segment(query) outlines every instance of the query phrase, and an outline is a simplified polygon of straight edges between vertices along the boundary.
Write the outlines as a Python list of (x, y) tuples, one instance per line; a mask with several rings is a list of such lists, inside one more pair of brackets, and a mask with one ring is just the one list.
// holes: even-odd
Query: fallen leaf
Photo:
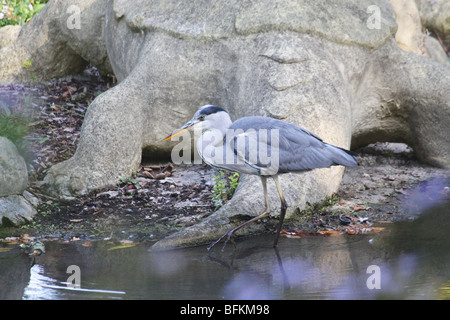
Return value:
[(290, 231), (283, 229), (281, 230), (280, 231), (280, 235), (283, 235), (289, 238), (297, 238), (316, 235), (315, 233), (311, 232), (309, 232), (297, 229)]
[(22, 242), (24, 239), (25, 241), (29, 240), (33, 240), (36, 238), (34, 237), (33, 237), (28, 234), (23, 234), (22, 239), (21, 238)]
[(371, 229), (371, 233), (378, 233), (383, 231), (386, 229), (383, 227), (371, 227), (372, 231)]
[(131, 240), (122, 239), (124, 240), (120, 240), (120, 243), (125, 244), (130, 244), (135, 242)]
[(4, 242), (8, 244), (19, 244), (20, 242), (20, 238), (16, 237), (7, 237), (3, 239), (2, 242)]
[(5, 242), (9, 245), (13, 245), (20, 244), (20, 242), (18, 241), (7, 241), (9, 242)]
[(136, 246), (136, 243), (128, 243), (126, 244), (125, 244), (117, 246), (112, 247), (106, 250), (109, 250), (107, 251), (122, 249), (128, 248)]
[(367, 234), (378, 233), (384, 230), (386, 228), (380, 227), (366, 227), (352, 226), (350, 227), (345, 229), (345, 233), (350, 235), (361, 234)]
[(163, 173), (159, 173), (154, 177), (157, 179), (165, 179), (166, 177), (167, 176)]
[(92, 247), (92, 242), (90, 241), (85, 241), (82, 245), (82, 246), (87, 247)]
[(352, 235), (360, 233), (355, 229), (345, 229), (346, 234)]
[(342, 232), (334, 230), (323, 230), (322, 231), (318, 231), (316, 232), (320, 235), (331, 236), (337, 236), (342, 235)]
[(152, 173), (148, 171), (144, 171), (143, 173), (146, 177), (150, 178), (155, 179), (155, 177)]

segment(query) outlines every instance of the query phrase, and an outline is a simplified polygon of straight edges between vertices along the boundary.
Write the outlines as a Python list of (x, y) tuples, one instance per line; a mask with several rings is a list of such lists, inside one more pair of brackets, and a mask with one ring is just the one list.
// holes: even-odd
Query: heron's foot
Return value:
[(236, 246), (234, 241), (232, 238), (233, 232), (234, 234), (235, 229), (233, 229), (227, 232), (209, 246), (207, 248), (208, 252), (211, 249), (223, 239), (225, 238), (224, 244), (223, 245), (221, 251), (224, 251), (225, 247), (229, 240), (233, 245), (235, 248)]

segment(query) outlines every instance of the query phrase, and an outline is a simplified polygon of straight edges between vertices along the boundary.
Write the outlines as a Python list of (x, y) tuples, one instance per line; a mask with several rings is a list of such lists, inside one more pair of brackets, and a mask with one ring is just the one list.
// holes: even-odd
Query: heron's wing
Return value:
[[(255, 130), (250, 129), (244, 132), (234, 132), (232, 140), (229, 136), (226, 143), (229, 147), (228, 150), (232, 150), (234, 153), (236, 163), (242, 165), (246, 165), (257, 171), (261, 175), (273, 175), (277, 173), (279, 168), (278, 159), (278, 152), (275, 146), (267, 143), (271, 140), (270, 136), (270, 132), (265, 131), (265, 129)], [(268, 132), (269, 138), (267, 135)]]
[[(245, 133), (252, 130), (256, 133), (247, 136), (259, 147), (244, 150), (246, 153), (244, 157), (248, 161), (259, 168), (267, 168), (268, 165), (258, 157), (258, 161), (252, 161), (251, 153), (247, 154), (251, 150), (259, 155), (265, 155), (262, 151), (267, 150), (271, 161), (269, 165), (273, 167), (276, 163), (279, 172), (302, 171), (338, 165), (353, 166), (357, 164), (353, 156), (347, 151), (323, 142), (318, 136), (307, 130), (289, 123), (276, 119), (261, 117), (247, 117), (237, 121), (229, 128), (244, 130)], [(235, 150), (236, 153), (243, 156), (242, 150)]]
[(238, 134), (234, 133), (235, 139), (243, 141), (246, 148), (239, 147), (235, 144), (232, 148), (239, 158), (260, 169), (277, 166), (278, 171), (282, 172), (308, 170), (315, 168), (330, 165), (321, 159), (321, 152), (325, 145), (319, 137), (311, 132), (295, 125), (277, 119), (262, 117), (249, 117), (240, 119), (229, 127), (236, 132), (240, 131), (243, 133)]
[[(253, 138), (250, 133), (251, 132), (245, 133), (241, 130), (237, 131), (228, 132), (226, 137), (220, 136), (221, 141), (215, 140), (219, 136), (215, 136), (213, 131), (207, 131), (202, 134), (201, 138), (197, 142), (197, 148), (198, 152), (202, 158), (208, 165), (221, 169), (250, 174), (260, 174), (260, 169), (249, 161), (244, 154), (254, 154), (247, 149), (254, 145)], [(241, 152), (236, 152), (233, 148), (234, 145)]]
[(280, 172), (308, 170), (318, 168), (324, 168), (337, 165), (352, 167), (356, 166), (357, 162), (352, 152), (346, 150), (326, 143), (319, 139), (314, 135), (304, 129), (292, 125), (286, 126), (280, 131)]

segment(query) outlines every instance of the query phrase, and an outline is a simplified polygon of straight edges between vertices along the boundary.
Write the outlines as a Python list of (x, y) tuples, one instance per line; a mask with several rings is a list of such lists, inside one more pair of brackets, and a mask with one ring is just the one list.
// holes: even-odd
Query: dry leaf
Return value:
[(127, 243), (125, 244), (124, 244), (117, 246), (112, 247), (106, 250), (109, 250), (107, 251), (122, 249), (128, 248), (136, 246), (137, 243)]
[(324, 230), (316, 232), (320, 235), (333, 236), (338, 236), (343, 234), (339, 231), (333, 230)]
[(92, 242), (90, 241), (85, 241), (82, 245), (82, 246), (87, 247), (92, 247)]

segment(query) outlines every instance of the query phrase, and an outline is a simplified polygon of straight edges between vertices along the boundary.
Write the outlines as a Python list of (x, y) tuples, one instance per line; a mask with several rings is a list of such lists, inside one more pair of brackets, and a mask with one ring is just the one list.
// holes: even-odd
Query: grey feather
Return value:
[[(259, 132), (263, 128), (269, 131), (273, 129), (278, 129), (279, 135), (279, 173), (297, 171), (305, 171), (317, 168), (323, 168), (331, 166), (340, 165), (351, 167), (357, 166), (357, 162), (353, 152), (325, 143), (320, 137), (305, 129), (283, 121), (266, 117), (246, 117), (238, 120), (233, 123), (229, 128), (234, 130), (239, 129), (245, 131), (252, 129), (257, 130), (258, 139), (263, 140), (266, 138)], [(260, 168), (267, 166), (257, 161), (253, 165)], [(269, 135), (267, 148), (271, 150), (271, 143)], [(246, 159), (249, 160), (249, 150), (246, 148)], [(237, 154), (235, 146), (233, 148)]]

